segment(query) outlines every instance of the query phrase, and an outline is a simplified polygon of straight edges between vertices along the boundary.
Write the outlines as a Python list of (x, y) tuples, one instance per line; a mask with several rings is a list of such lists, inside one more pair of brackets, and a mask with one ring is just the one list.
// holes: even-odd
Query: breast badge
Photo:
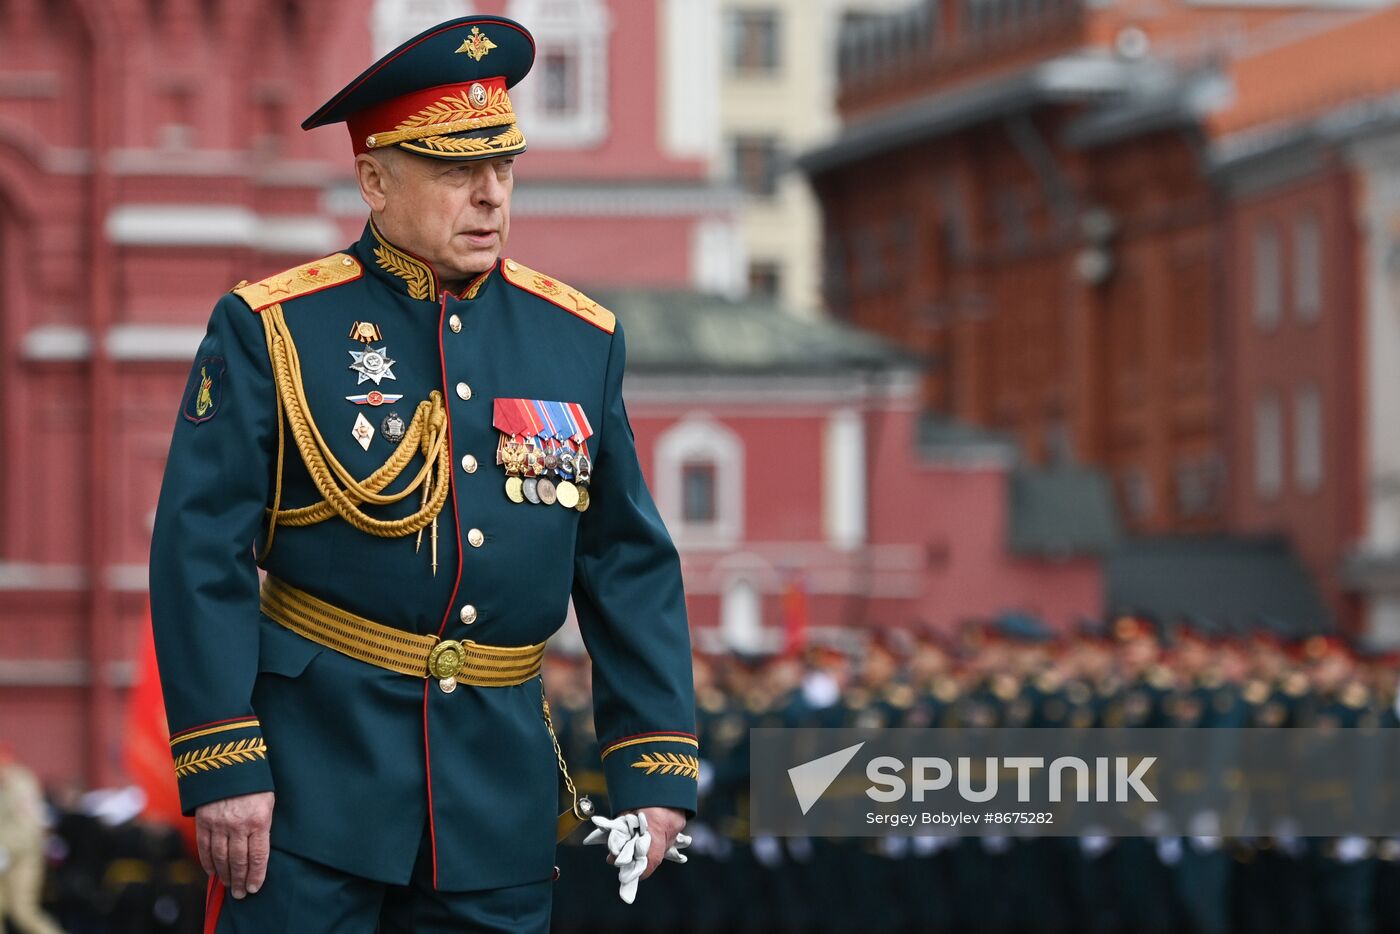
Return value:
[(366, 345), (366, 351), (349, 351), (353, 362), (348, 366), (358, 374), (357, 385), (371, 379), (378, 386), (383, 379), (397, 379), (392, 370), (395, 361), (387, 355), (387, 346), (382, 346), (376, 350)]
[(374, 435), (374, 429), (362, 411), (357, 417), (352, 429), (352, 435), (364, 450), (367, 452)]
[(401, 416), (396, 412), (391, 411), (384, 419), (381, 424), (381, 436), (390, 443), (396, 445), (402, 440), (406, 432), (407, 426)]
[(345, 396), (347, 400), (359, 405), (368, 405), (374, 407), (397, 402), (403, 398), (402, 394), (386, 394), (375, 390), (365, 394), (357, 394)]

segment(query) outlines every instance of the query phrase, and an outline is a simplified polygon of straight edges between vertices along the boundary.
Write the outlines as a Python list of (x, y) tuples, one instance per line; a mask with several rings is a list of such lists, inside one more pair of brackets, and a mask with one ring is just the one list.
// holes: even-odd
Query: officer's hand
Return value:
[[(626, 813), (645, 814), (647, 827), (651, 840), (647, 858), (647, 867), (640, 878), (646, 880), (661, 863), (668, 849), (675, 843), (677, 834), (685, 827), (686, 819), (682, 811), (674, 808), (656, 807), (636, 808)], [(614, 861), (609, 857), (609, 863)]]
[(274, 792), (262, 792), (219, 800), (200, 806), (195, 813), (197, 842), (200, 861), (207, 874), (216, 875), (236, 899), (258, 891), (265, 879), (270, 847), (270, 827), (274, 802)]

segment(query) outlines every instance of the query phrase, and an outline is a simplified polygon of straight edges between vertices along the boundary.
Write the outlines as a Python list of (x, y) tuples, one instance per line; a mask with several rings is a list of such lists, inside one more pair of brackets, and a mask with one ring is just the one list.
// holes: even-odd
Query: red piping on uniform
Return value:
[(424, 711), (425, 769), (430, 827), (430, 845), (432, 853), (433, 873), (433, 887), (437, 889), (437, 865), (435, 832), (429, 743), (428, 712), (429, 691), (431, 686), (431, 679), (426, 679), (425, 683), (424, 696)]
[[(432, 800), (431, 761), (428, 731), (428, 702), (431, 683), (430, 679), (425, 682), (424, 707), (425, 771), (427, 780), (430, 830), (433, 862), (433, 886), (437, 888), (437, 862), (435, 824)], [(461, 544), (460, 524), (455, 493), (455, 478), (448, 481), (454, 489), (451, 497), (455, 539), (458, 549), (458, 564), (451, 599), (444, 612), (444, 616), (437, 633), (439, 639), (444, 632), (460, 587), (463, 562), (460, 552)], [(445, 360), (445, 349), (442, 338), (442, 332), (445, 321), (446, 307), (446, 292), (440, 294), (440, 314), (438, 332), (444, 405), (447, 405), (447, 380)], [(449, 448), (449, 463), (456, 465), (452, 436), (450, 411), (446, 420), (446, 431)]]
[(203, 930), (204, 934), (215, 934), (225, 896), (225, 889), (217, 876), (211, 876), (209, 882), (206, 894), (206, 900)]
[[(472, 281), (464, 291), (463, 296), (470, 295), (474, 289), (478, 289), (483, 282), (493, 273), (502, 261), (498, 256), (498, 259), (485, 271)], [(454, 294), (453, 298), (459, 298)], [(465, 300), (463, 297), (458, 300)]]
[[(317, 112), (317, 117), (326, 112), (332, 110), (348, 96), (385, 67), (418, 45), (431, 39), (442, 33), (465, 26), (468, 23), (454, 23), (454, 24), (428, 34), (398, 51), (392, 56), (384, 60), (345, 89)], [(529, 43), (533, 54), (536, 48), (532, 35), (519, 26), (490, 19), (489, 25), (513, 29), (523, 35)]]
[[(449, 404), (447, 388), (448, 384), (445, 361), (445, 349), (442, 338), (442, 331), (445, 324), (447, 293), (440, 294), (440, 315), (438, 331), (442, 382), (445, 409)], [(460, 522), (454, 489), (452, 497), (454, 529), (459, 549), (459, 558), (457, 572), (452, 593), (454, 602), (461, 582), (462, 563), (460, 551)], [(451, 424), (450, 411), (445, 422), (450, 461), (455, 467), (456, 461)], [(442, 638), (454, 604), (450, 602), (444, 613), (437, 635)], [(455, 480), (448, 481), (455, 487)]]

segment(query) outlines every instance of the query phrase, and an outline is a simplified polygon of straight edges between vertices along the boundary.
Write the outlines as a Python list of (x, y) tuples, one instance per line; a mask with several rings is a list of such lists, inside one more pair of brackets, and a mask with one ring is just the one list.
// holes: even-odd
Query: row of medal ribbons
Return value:
[(585, 512), (590, 502), (588, 488), (591, 481), (592, 464), (586, 441), (592, 434), (592, 427), (579, 403), (538, 400), (497, 398), (494, 404), (493, 425), (500, 433), (496, 461), (506, 472), (505, 493), (512, 502), (562, 506)]

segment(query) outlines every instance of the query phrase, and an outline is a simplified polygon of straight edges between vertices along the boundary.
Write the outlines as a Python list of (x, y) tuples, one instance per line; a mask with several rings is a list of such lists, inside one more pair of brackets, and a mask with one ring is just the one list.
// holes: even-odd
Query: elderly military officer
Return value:
[(537, 930), (548, 925), (560, 766), (538, 677), (544, 642), (563, 622), (571, 595), (593, 663), (597, 732), (612, 806), (646, 814), (652, 832), (648, 875), (694, 809), (698, 768), (687, 626), (677, 556), (643, 481), (621, 392), (626, 342), (612, 314), (566, 284), (499, 256), (509, 233), (514, 158), (526, 148), (508, 93), (534, 61), (533, 39), (518, 23), (483, 15), (448, 21), (403, 44), (355, 79), (302, 125), (349, 124), (359, 188), (371, 214), (361, 239), (343, 252), (234, 289), (217, 304), (192, 369), (174, 434), (152, 538), (151, 601), (182, 804), (197, 820), (201, 858), (211, 875), (209, 927), (218, 931)]

